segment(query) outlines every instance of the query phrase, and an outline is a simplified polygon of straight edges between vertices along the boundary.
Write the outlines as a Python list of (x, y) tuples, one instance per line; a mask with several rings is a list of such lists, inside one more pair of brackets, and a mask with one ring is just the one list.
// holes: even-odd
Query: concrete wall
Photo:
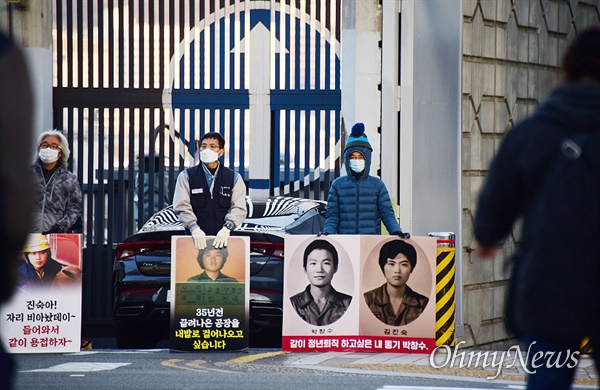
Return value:
[[(415, 236), (425, 236), (432, 232), (451, 232), (456, 234), (456, 246), (461, 247), (462, 238), (458, 233), (461, 229), (461, 169), (460, 165), (461, 145), (460, 99), (461, 95), (461, 45), (462, 23), (461, 2), (457, 0), (403, 0), (401, 10), (400, 53), (400, 86), (399, 167), (399, 205), (401, 226)], [(455, 307), (462, 307), (460, 250), (456, 257), (456, 282)], [(461, 311), (455, 314), (456, 334), (463, 335)], [(383, 128), (382, 138), (386, 138), (391, 128)]]
[[(363, 122), (365, 126), (365, 132), (372, 146), (374, 156), (378, 156), (380, 151), (379, 134), (381, 104), (381, 94), (379, 88), (381, 81), (381, 52), (379, 45), (381, 38), (381, 7), (376, 0), (353, 0), (343, 2), (342, 17), (342, 114), (346, 131), (349, 135), (352, 126), (357, 122)], [(376, 175), (379, 168), (379, 160), (374, 158), (371, 167), (371, 173)]]
[[(382, 126), (381, 137), (386, 147), (382, 148), (382, 175), (389, 189), (399, 185), (400, 222), (402, 226), (419, 235), (435, 229), (454, 230), (452, 225), (447, 226), (455, 211), (460, 222), (457, 234), (457, 299), (456, 328), (458, 341), (465, 341), (467, 345), (485, 345), (501, 343), (510, 339), (504, 327), (503, 312), (508, 276), (504, 271), (505, 259), (512, 254), (515, 244), (514, 236), (509, 239), (503, 250), (494, 261), (480, 261), (470, 250), (473, 243), (472, 229), (477, 197), (491, 161), (506, 131), (533, 112), (540, 101), (558, 82), (558, 66), (569, 40), (585, 27), (599, 24), (600, 0), (449, 0), (442, 2), (419, 0), (383, 0), (382, 61), (393, 61), (400, 57), (401, 67), (400, 93), (387, 85), (395, 83), (397, 67), (382, 63), (382, 122), (392, 125)], [(446, 145), (461, 143), (456, 160), (443, 167), (446, 171), (454, 165), (460, 167), (454, 176), (451, 172), (445, 177), (459, 180), (458, 210), (450, 209), (446, 198), (443, 203), (436, 203), (437, 191), (422, 192), (423, 188), (437, 184), (433, 174), (440, 155), (449, 151), (441, 145), (427, 141), (430, 136), (447, 137), (450, 133), (455, 139), (444, 138)], [(451, 117), (450, 113), (438, 108), (450, 106), (445, 100), (452, 82), (436, 83), (439, 71), (435, 64), (445, 63), (450, 70), (452, 56), (445, 51), (449, 46), (462, 51), (462, 81), (462, 104), (454, 107), (460, 111), (459, 131), (452, 132), (452, 126), (439, 125), (442, 117)], [(442, 30), (436, 18), (445, 6), (445, 29), (457, 21), (462, 29), (462, 48), (452, 30)], [(386, 171), (386, 165), (399, 164), (397, 177)], [(400, 37), (400, 53), (394, 53), (396, 31)], [(400, 140), (396, 157), (390, 145)], [(399, 127), (395, 128), (394, 116), (400, 111)], [(460, 9), (462, 4), (462, 15), (455, 15), (450, 8)], [(402, 13), (398, 22), (394, 14), (400, 7)], [(427, 206), (444, 204), (442, 209)], [(344, 61), (344, 72), (348, 71), (348, 63)], [(448, 70), (447, 78), (456, 77)]]
[(540, 101), (558, 81), (557, 68), (570, 38), (587, 26), (599, 25), (600, 0), (570, 1), (564, 0), (463, 0), (463, 7), (462, 163), (463, 171), (462, 199), (463, 237), (463, 308), (465, 332), (461, 339), (469, 345), (484, 345), (508, 339), (503, 320), (503, 310), (508, 278), (503, 269), (504, 260), (513, 252), (515, 236), (509, 239), (502, 252), (494, 261), (481, 261), (469, 250), (473, 242), (472, 230), (477, 198), (489, 165), (506, 131), (533, 112)]

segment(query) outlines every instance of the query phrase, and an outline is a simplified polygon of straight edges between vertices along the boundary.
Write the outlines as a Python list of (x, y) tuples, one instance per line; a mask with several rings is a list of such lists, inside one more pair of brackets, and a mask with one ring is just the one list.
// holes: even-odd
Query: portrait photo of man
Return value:
[(225, 265), (229, 254), (228, 250), (226, 246), (219, 249), (215, 248), (212, 246), (206, 246), (205, 248), (198, 251), (197, 259), (198, 265), (204, 270), (201, 273), (190, 277), (187, 281), (190, 282), (232, 282), (239, 283), (236, 279), (223, 274), (221, 271)]
[(332, 279), (338, 270), (339, 262), (338, 253), (334, 245), (324, 239), (316, 239), (309, 244), (304, 251), (303, 260), (303, 268), (309, 283), (303, 291), (292, 296), (290, 301), (296, 312), (305, 322), (318, 326), (327, 326), (339, 320), (345, 313), (352, 300), (351, 296), (337, 291), (332, 285)]
[(26, 288), (39, 285), (56, 286), (67, 285), (76, 282), (80, 282), (82, 279), (81, 271), (78, 267), (55, 260), (52, 255), (52, 251), (48, 241), (44, 235), (35, 233), (37, 234), (30, 234), (23, 250), (23, 256), (24, 260), (19, 269), (20, 274), (18, 284), (20, 288)]
[(417, 264), (417, 253), (413, 245), (403, 240), (394, 240), (386, 243), (380, 248), (378, 262), (386, 281), (383, 285), (364, 293), (364, 299), (372, 314), (383, 323), (393, 326), (400, 326), (409, 324), (419, 317), (425, 309), (430, 298), (418, 293), (409, 287), (407, 283)]

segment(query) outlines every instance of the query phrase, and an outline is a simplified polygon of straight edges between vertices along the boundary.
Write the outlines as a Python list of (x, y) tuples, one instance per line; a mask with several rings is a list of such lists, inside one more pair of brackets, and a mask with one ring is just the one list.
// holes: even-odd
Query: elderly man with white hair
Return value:
[(37, 145), (38, 151), (33, 168), (35, 185), (37, 189), (33, 217), (32, 232), (45, 234), (69, 232), (75, 223), (80, 221), (82, 209), (82, 195), (79, 183), (76, 176), (67, 169), (70, 152), (67, 139), (59, 130), (44, 131), (39, 137)]

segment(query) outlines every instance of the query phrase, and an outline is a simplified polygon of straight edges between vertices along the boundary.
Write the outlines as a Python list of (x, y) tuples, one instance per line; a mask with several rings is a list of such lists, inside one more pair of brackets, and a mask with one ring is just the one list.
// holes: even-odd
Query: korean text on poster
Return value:
[(199, 250), (194, 247), (191, 237), (173, 237), (172, 244), (171, 293), (171, 349), (177, 351), (198, 351), (243, 350), (248, 348), (249, 284), (249, 239), (245, 237), (230, 237), (225, 248), (217, 249), (213, 247), (211, 238), (207, 239), (207, 247), (203, 250)]
[(82, 236), (78, 234), (52, 234), (45, 236), (41, 234), (31, 234), (23, 250), (17, 290), (9, 302), (2, 307), (2, 341), (6, 349), (12, 353), (41, 353), (74, 352), (80, 351), (82, 286)]

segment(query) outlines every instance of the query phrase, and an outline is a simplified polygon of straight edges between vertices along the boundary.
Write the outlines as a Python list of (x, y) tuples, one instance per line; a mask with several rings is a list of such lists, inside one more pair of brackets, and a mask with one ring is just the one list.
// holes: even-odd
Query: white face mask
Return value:
[(200, 160), (205, 163), (212, 163), (216, 161), (219, 157), (218, 153), (213, 151), (213, 150), (207, 148), (200, 153)]
[(349, 160), (349, 165), (352, 170), (357, 173), (363, 172), (365, 168), (365, 160)]
[(50, 148), (45, 148), (47, 149), (40, 149), (38, 153), (39, 158), (42, 162), (47, 164), (51, 164), (57, 161), (59, 157), (59, 155), (58, 157), (59, 152), (58, 150), (54, 150)]

